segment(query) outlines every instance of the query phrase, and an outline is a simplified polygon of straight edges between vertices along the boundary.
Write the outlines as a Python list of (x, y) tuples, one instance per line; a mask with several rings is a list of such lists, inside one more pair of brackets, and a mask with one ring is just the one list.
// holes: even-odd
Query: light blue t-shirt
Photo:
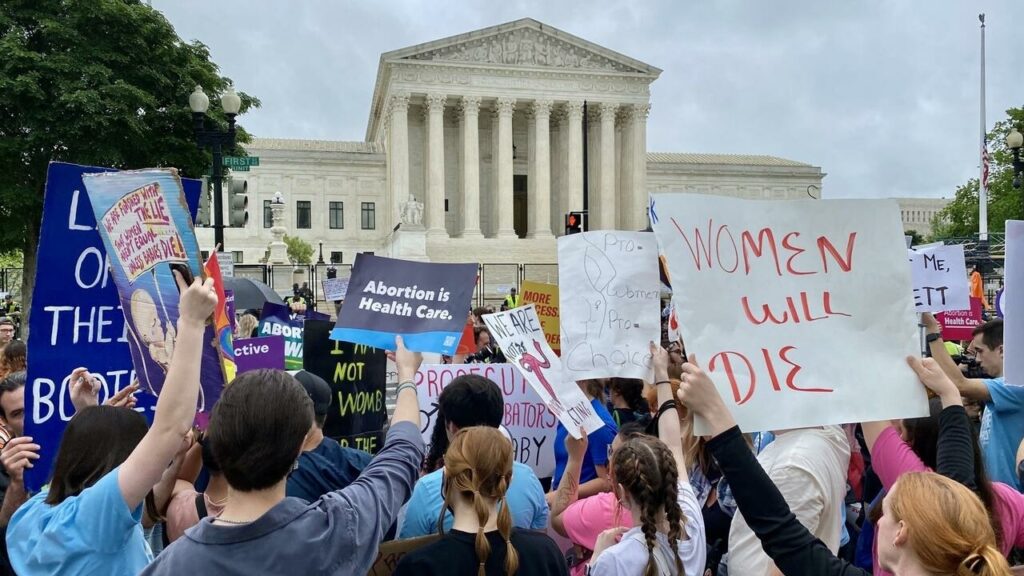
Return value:
[[(547, 528), (549, 511), (541, 485), (530, 466), (514, 461), (512, 479), (506, 493), (514, 527), (525, 529), (538, 530)], [(437, 523), (443, 503), (442, 484), (443, 468), (424, 476), (416, 484), (407, 507), (405, 519), (400, 531), (399, 538), (404, 539), (437, 533)], [(444, 523), (445, 532), (450, 531), (453, 521), (452, 513), (446, 512)]]
[(1017, 450), (1024, 436), (1024, 386), (1006, 385), (1003, 377), (984, 380), (989, 392), (991, 400), (985, 404), (985, 410), (982, 418), (979, 438), (984, 458), (986, 470), (991, 480), (1001, 482), (1021, 490), (1021, 485), (1017, 475), (1015, 461)]
[(122, 496), (118, 484), (118, 467), (104, 476), (94, 485), (54, 506), (44, 502), (48, 492), (44, 490), (24, 503), (13, 516), (7, 530), (8, 551), (12, 567), (21, 576), (57, 574), (135, 576), (154, 559), (146, 542), (141, 524), (142, 504), (130, 511)]

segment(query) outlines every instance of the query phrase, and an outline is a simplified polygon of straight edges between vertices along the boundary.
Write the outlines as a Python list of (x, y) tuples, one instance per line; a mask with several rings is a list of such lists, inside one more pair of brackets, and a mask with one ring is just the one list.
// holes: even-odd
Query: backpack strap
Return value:
[(201, 520), (207, 516), (208, 512), (205, 501), (204, 493), (196, 493), (195, 504), (199, 519)]

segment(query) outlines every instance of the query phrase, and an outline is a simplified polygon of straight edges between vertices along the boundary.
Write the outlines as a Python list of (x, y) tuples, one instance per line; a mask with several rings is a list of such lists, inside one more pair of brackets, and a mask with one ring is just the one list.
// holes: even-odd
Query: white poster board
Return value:
[[(829, 200), (761, 201), (686, 194), (657, 194), (651, 200), (651, 223), (671, 268), (676, 310), (688, 353), (695, 353), (702, 368), (708, 371), (742, 429), (747, 432), (923, 416), (928, 413), (925, 390), (906, 363), (905, 357), (918, 354), (918, 329), (897, 203), (886, 200)], [(706, 421), (697, 420), (697, 434), (707, 433)]]
[(1007, 384), (1024, 386), (1024, 221), (1011, 221), (1006, 221), (1005, 276), (1005, 286), (1000, 307), (1003, 313), (1004, 327), (1004, 377)]
[(575, 382), (564, 379), (561, 361), (549, 346), (533, 303), (512, 310), (487, 315), (483, 317), (492, 337), (496, 339), (508, 362), (516, 366), (551, 412), (557, 417), (573, 437), (579, 438), (581, 425), (588, 434), (601, 428), (604, 424)]
[(218, 252), (216, 255), (222, 278), (229, 278), (234, 276), (234, 263), (232, 253)]
[(502, 392), (504, 403), (504, 416), (502, 424), (509, 434), (513, 445), (515, 461), (530, 465), (538, 478), (551, 477), (555, 466), (553, 446), (558, 419), (547, 409), (544, 403), (515, 367), (510, 364), (433, 364), (422, 366), (416, 376), (421, 415), (421, 431), (428, 450), (437, 416), (438, 399), (443, 389), (457, 377), (467, 374), (476, 374), (494, 381)]
[(652, 232), (597, 231), (563, 236), (558, 239), (558, 261), (559, 279), (566, 288), (559, 291), (562, 360), (567, 380), (576, 381), (594, 378), (613, 377), (653, 379), (649, 342), (659, 342), (661, 333), (660, 284), (657, 240)]
[(349, 282), (349, 278), (325, 278), (323, 281), (324, 301), (333, 301), (344, 300), (347, 294)]
[(965, 310), (970, 310), (969, 290), (963, 245), (944, 245), (939, 244), (912, 248), (907, 252), (910, 264), (915, 308), (917, 312), (939, 312)]

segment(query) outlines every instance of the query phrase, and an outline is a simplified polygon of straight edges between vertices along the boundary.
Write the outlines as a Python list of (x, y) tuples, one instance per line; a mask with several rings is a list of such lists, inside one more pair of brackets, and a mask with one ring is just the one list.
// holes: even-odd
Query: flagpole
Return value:
[(987, 243), (988, 237), (987, 204), (987, 179), (985, 175), (986, 165), (985, 157), (987, 145), (986, 122), (985, 65), (985, 14), (979, 14), (981, 41), (980, 106), (980, 118), (979, 167), (980, 171), (979, 178), (979, 241)]

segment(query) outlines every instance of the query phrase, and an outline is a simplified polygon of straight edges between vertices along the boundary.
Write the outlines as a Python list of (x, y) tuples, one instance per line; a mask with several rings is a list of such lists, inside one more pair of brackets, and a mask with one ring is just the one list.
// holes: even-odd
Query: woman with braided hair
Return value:
[(659, 439), (643, 436), (631, 438), (615, 450), (610, 463), (613, 488), (622, 505), (629, 511), (633, 521), (633, 528), (612, 528), (603, 532), (598, 538), (590, 564), (590, 575), (695, 576), (703, 573), (706, 559), (705, 532), (701, 508), (690, 485), (682, 451), (680, 423), (668, 376), (668, 352), (652, 342), (650, 347), (659, 402), (666, 407), (664, 415), (658, 422)]
[[(405, 555), (398, 565), (393, 575), (511, 576), (515, 574), (544, 576), (551, 575), (567, 576), (568, 572), (564, 557), (553, 540), (543, 533), (513, 528), (506, 492), (512, 479), (513, 459), (511, 442), (497, 429), (489, 426), (475, 426), (461, 429), (452, 440), (444, 457), (443, 493), (445, 503), (437, 527), (443, 538), (436, 542)], [(444, 534), (442, 520), (446, 510), (451, 510), (454, 516), (451, 532)]]

